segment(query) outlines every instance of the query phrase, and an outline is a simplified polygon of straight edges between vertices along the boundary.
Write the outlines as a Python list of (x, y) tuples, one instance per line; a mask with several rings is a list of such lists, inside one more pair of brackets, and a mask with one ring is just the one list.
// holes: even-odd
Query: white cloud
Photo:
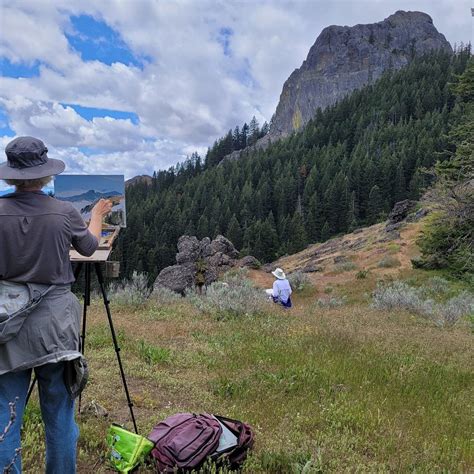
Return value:
[[(122, 166), (128, 173), (137, 174), (168, 166), (196, 149), (203, 151), (230, 128), (249, 120), (255, 114), (260, 121), (269, 120), (276, 107), (283, 83), (292, 71), (301, 64), (322, 28), (330, 24), (353, 24), (380, 21), (398, 9), (422, 10), (432, 15), (436, 26), (451, 42), (470, 41), (469, 0), (440, 0), (436, 2), (425, 0), (368, 0), (327, 2), (320, 0), (240, 2), (180, 0), (163, 2), (106, 0), (99, 2), (92, 0), (23, 0), (8, 6), (2, 6), (0, 54), (13, 62), (40, 63), (40, 77), (18, 79), (0, 78), (1, 99), (15, 133), (37, 135), (66, 160), (74, 170), (110, 172), (110, 166)], [(95, 61), (84, 61), (68, 44), (66, 33), (71, 32), (70, 15), (87, 14), (104, 21), (118, 32), (137, 57), (149, 57), (143, 69), (118, 63), (109, 65)], [(73, 109), (61, 103), (134, 112), (139, 118), (139, 123), (109, 118), (84, 119)], [(231, 29), (229, 48), (231, 56), (225, 55), (218, 39), (222, 27)], [(104, 153), (87, 156), (78, 147), (100, 148)]]

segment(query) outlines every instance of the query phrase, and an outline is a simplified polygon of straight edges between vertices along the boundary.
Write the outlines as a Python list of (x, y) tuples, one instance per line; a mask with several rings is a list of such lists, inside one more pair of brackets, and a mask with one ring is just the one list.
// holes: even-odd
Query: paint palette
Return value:
[(114, 242), (118, 235), (120, 228), (119, 226), (110, 226), (108, 227), (104, 227), (102, 230), (101, 238), (98, 249), (100, 250), (111, 249)]

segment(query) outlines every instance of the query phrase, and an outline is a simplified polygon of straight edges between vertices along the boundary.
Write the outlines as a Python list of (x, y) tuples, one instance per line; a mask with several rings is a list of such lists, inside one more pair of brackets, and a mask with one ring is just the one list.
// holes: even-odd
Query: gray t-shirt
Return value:
[(58, 200), (39, 191), (37, 192), (16, 192), (0, 198), (0, 280), (9, 280), (13, 282), (51, 284), (69, 284), (73, 282), (74, 278), (69, 257), (69, 252), (71, 244), (81, 255), (91, 256), (98, 247), (98, 241), (88, 230), (86, 225), (80, 214), (70, 203)]

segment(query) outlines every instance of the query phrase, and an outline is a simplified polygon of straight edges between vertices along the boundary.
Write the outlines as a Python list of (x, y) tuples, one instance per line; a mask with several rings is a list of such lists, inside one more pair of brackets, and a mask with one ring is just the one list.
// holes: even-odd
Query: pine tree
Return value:
[(301, 250), (306, 246), (307, 242), (307, 237), (303, 222), (302, 216), (299, 212), (295, 212), (291, 220), (288, 245), (288, 252), (295, 253)]
[(331, 235), (330, 227), (328, 221), (325, 221), (321, 231), (321, 241), (324, 242), (329, 239), (329, 238)]
[(369, 200), (367, 216), (369, 224), (375, 223), (381, 216), (383, 209), (383, 201), (382, 194), (379, 187), (375, 184), (371, 189), (369, 195)]
[(238, 221), (234, 213), (233, 214), (226, 232), (226, 236), (234, 245), (238, 249), (242, 249), (242, 245), (243, 241), (242, 242), (243, 235), (242, 230)]
[(201, 239), (207, 236), (209, 236), (209, 225), (207, 217), (205, 215), (201, 215), (198, 222), (197, 227), (197, 237)]

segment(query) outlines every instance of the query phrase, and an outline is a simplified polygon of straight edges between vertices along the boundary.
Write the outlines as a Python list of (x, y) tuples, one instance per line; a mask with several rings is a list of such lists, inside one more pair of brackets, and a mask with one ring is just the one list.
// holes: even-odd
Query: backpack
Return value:
[(216, 415), (215, 416), (220, 423), (236, 436), (237, 440), (237, 444), (229, 449), (217, 453), (217, 456), (213, 456), (217, 463), (227, 464), (233, 469), (238, 468), (245, 460), (249, 450), (253, 448), (255, 436), (251, 426), (245, 423), (232, 419)]
[(182, 471), (198, 469), (209, 459), (219, 463), (225, 463), (233, 467), (240, 465), (245, 460), (248, 450), (253, 446), (254, 436), (250, 426), (232, 419), (207, 414), (179, 413), (168, 418), (154, 427), (148, 438), (155, 445), (151, 452), (158, 473), (173, 473), (177, 470)]

